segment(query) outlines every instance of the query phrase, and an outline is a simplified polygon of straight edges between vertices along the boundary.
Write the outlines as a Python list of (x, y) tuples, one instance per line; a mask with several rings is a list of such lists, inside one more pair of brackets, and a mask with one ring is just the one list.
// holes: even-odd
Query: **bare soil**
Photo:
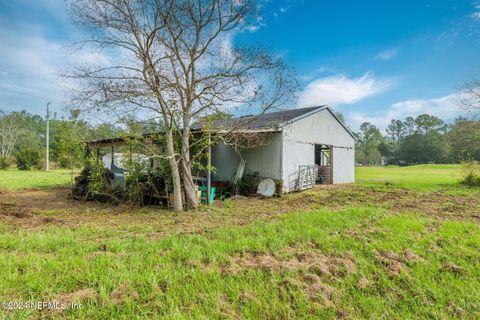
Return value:
[(94, 202), (77, 201), (70, 198), (70, 189), (28, 189), (13, 191), (1, 190), (0, 195), (0, 221), (15, 228), (47, 228), (53, 226), (77, 227), (101, 225), (128, 229), (140, 225), (149, 225), (153, 231), (148, 236), (159, 237), (179, 233), (201, 233), (222, 226), (244, 225), (261, 220), (272, 220), (288, 212), (305, 211), (317, 209), (340, 209), (355, 206), (370, 206), (384, 208), (393, 213), (414, 212), (442, 219), (456, 219), (480, 222), (480, 198), (477, 193), (466, 195), (450, 195), (447, 190), (435, 192), (421, 192), (397, 188), (375, 188), (350, 185), (339, 185), (335, 186), (320, 186), (308, 191), (290, 194), (276, 198), (264, 199), (260, 197), (232, 199), (225, 201), (216, 201), (213, 207), (202, 207), (195, 211), (177, 214), (159, 207), (138, 207), (126, 205), (116, 205)]
[(259, 254), (251, 253), (236, 257), (231, 261), (230, 272), (238, 273), (251, 268), (266, 271), (274, 271), (279, 272), (305, 270), (320, 276), (332, 277), (335, 276), (349, 274), (356, 270), (355, 264), (350, 257), (339, 257), (329, 256), (313, 251), (302, 251), (295, 248), (290, 248), (287, 252), (293, 253), (290, 257), (286, 257), (264, 253)]

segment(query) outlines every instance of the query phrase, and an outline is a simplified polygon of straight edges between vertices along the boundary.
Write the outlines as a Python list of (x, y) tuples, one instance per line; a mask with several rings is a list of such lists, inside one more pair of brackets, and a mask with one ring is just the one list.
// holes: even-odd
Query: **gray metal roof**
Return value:
[(212, 130), (243, 130), (250, 131), (277, 130), (283, 124), (321, 108), (326, 108), (326, 106), (318, 106), (314, 107), (311, 107), (266, 113), (254, 116), (245, 116), (222, 120), (218, 120), (214, 121), (210, 124), (196, 124), (192, 126), (192, 130), (199, 130), (207, 127)]
[[(191, 131), (201, 131), (204, 129), (219, 132), (265, 132), (280, 131), (282, 126), (290, 122), (298, 120), (298, 119), (324, 109), (328, 110), (356, 141), (356, 137), (347, 126), (341, 122), (332, 110), (328, 106), (324, 105), (323, 106), (319, 106), (287, 110), (261, 114), (260, 115), (239, 117), (223, 120), (217, 120), (207, 124), (198, 123), (191, 126)], [(117, 143), (123, 143), (126, 141), (124, 137), (116, 137), (118, 138), (107, 139), (103, 139), (92, 141), (88, 141), (86, 145), (107, 145)], [(154, 135), (154, 133), (143, 134), (144, 138)]]

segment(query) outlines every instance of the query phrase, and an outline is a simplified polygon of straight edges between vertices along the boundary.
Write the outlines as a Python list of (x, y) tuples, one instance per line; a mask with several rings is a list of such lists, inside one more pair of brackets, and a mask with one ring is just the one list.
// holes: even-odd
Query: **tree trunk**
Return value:
[(175, 155), (173, 136), (173, 133), (171, 129), (167, 129), (166, 132), (167, 154), (169, 158), (169, 162), (172, 176), (173, 184), (173, 208), (175, 212), (183, 211), (183, 204), (182, 197), (181, 182), (179, 168)]
[(181, 162), (182, 164), (182, 175), (185, 192), (185, 198), (188, 209), (189, 208), (193, 209), (198, 207), (197, 188), (197, 186), (193, 180), (193, 178), (191, 174), (190, 165), (189, 167), (187, 163), (186, 165), (184, 158)]
[(197, 187), (194, 181), (191, 173), (189, 145), (189, 138), (190, 134), (188, 129), (185, 129), (182, 135), (182, 157), (180, 162), (182, 171), (182, 177), (185, 193), (185, 199), (187, 207), (193, 209), (198, 207)]

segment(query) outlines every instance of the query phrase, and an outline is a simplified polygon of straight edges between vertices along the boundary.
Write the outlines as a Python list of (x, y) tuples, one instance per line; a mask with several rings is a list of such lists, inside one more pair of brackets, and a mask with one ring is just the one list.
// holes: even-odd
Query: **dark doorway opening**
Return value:
[(315, 144), (314, 148), (315, 160), (315, 165), (317, 165), (317, 184), (333, 184), (333, 177), (332, 154), (332, 146), (320, 144)]

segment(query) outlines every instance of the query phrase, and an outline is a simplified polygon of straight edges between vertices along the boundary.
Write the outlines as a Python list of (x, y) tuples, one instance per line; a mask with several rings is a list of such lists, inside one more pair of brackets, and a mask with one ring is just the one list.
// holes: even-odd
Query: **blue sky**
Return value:
[[(371, 121), (383, 129), (389, 120), (427, 112), (448, 120), (462, 113), (459, 109), (459, 92), (464, 82), (480, 75), (480, 2), (453, 0), (356, 1), (338, 0), (334, 1), (318, 0), (270, 0), (263, 7), (263, 18), (256, 27), (235, 36), (233, 42), (240, 44), (264, 43), (295, 69), (303, 89), (296, 107), (313, 105), (328, 104), (345, 114), (348, 122), (356, 129), (362, 121)], [(103, 58), (92, 53), (72, 51), (65, 46), (79, 35), (69, 23), (63, 0), (16, 0), (0, 2), (0, 110), (8, 111), (26, 109), (34, 113), (42, 113), (47, 101), (52, 101), (55, 109), (60, 112), (62, 104), (66, 99), (57, 73), (72, 63), (87, 62)]]

